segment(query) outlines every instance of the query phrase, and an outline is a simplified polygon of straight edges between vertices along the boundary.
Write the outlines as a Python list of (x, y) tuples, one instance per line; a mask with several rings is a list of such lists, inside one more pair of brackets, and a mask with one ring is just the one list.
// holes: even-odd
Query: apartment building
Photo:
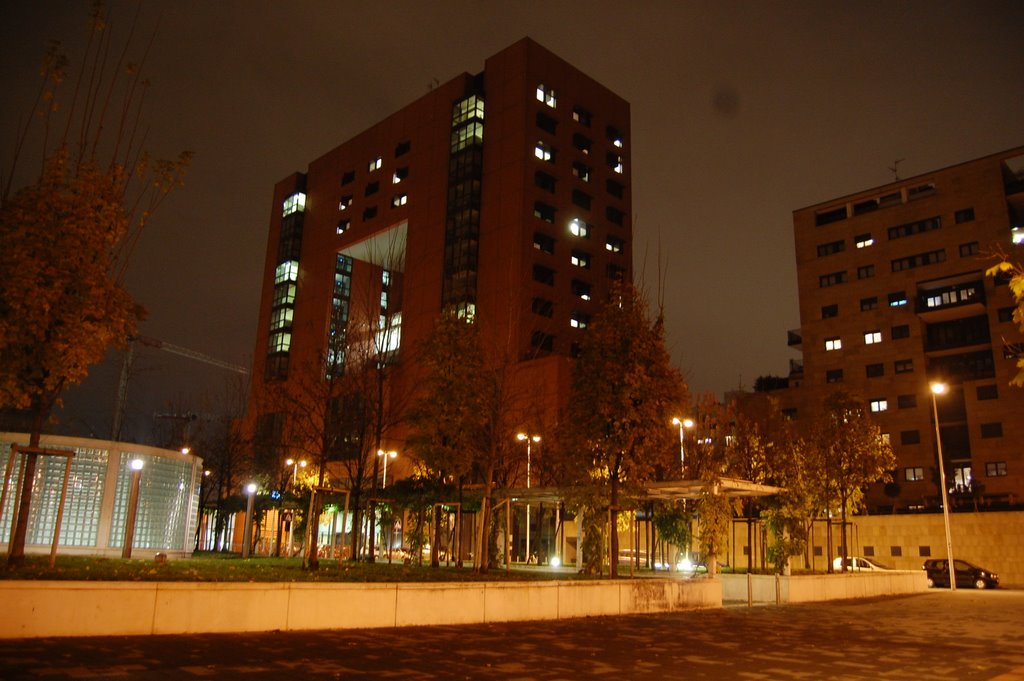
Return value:
[(863, 397), (895, 451), (898, 462), (893, 484), (870, 489), (868, 505), (871, 510), (920, 510), (941, 508), (932, 384), (940, 381), (949, 387), (944, 394), (934, 396), (951, 505), (1020, 506), (1024, 498), (1024, 389), (1008, 384), (1016, 372), (1016, 359), (1024, 349), (1024, 340), (1012, 318), (1014, 302), (1005, 280), (984, 275), (998, 250), (1006, 252), (1024, 240), (1024, 147), (1020, 147), (796, 210), (793, 215), (799, 289), (800, 329), (790, 333), (790, 345), (802, 352), (802, 367), (796, 362), (784, 400), (798, 419), (834, 390), (842, 389)]
[[(388, 394), (408, 399), (421, 375), (416, 351), (444, 310), (478, 323), (490, 359), (510, 367), (523, 427), (539, 433), (552, 426), (567, 395), (571, 357), (614, 280), (631, 280), (630, 108), (628, 102), (527, 37), (487, 59), (481, 72), (465, 73), (436, 86), (414, 102), (310, 162), (307, 169), (280, 180), (273, 191), (254, 365), (254, 382), (248, 418), (251, 428), (274, 439), (288, 428), (286, 411), (267, 411), (265, 396), (343, 375), (353, 362), (382, 361), (394, 367)], [(400, 424), (386, 433), (386, 449), (402, 449), (406, 435)]]

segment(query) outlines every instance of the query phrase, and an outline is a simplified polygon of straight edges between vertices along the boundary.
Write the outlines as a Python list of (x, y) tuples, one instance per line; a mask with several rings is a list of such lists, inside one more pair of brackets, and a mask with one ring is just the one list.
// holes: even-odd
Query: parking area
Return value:
[(299, 677), (338, 679), (632, 679), (636, 678), (737, 679), (999, 679), (1024, 679), (1024, 591), (937, 590), (908, 597), (781, 606), (737, 607), (672, 614), (468, 626), (224, 635), (82, 638), (0, 641), (0, 679), (72, 679), (95, 678), (148, 679), (275, 679)]

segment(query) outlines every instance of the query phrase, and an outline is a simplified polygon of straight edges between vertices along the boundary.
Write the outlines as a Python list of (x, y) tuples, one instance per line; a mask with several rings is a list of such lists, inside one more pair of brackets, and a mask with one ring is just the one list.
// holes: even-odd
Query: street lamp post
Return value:
[(397, 451), (392, 450), (387, 452), (383, 450), (377, 450), (377, 456), (383, 458), (384, 465), (383, 466), (383, 474), (382, 489), (386, 488), (387, 474), (388, 458), (393, 459), (397, 457)]
[(246, 512), (244, 523), (244, 531), (242, 551), (242, 558), (248, 558), (251, 552), (252, 528), (254, 512), (254, 500), (257, 487), (256, 483), (249, 483), (246, 488), (248, 496)]
[(694, 426), (693, 420), (688, 418), (684, 419), (680, 419), (677, 417), (672, 420), (673, 425), (677, 425), (679, 430), (680, 457), (681, 467), (681, 473), (682, 479), (685, 479), (685, 457), (684, 434), (684, 429), (688, 429)]
[(300, 467), (304, 468), (307, 466), (307, 462), (304, 460), (297, 461), (291, 458), (287, 458), (285, 462), (287, 466), (293, 466), (293, 487), (297, 482), (297, 469)]
[(141, 476), (144, 463), (142, 459), (135, 459), (130, 462), (131, 474), (129, 496), (126, 518), (124, 543), (122, 553), (122, 559), (130, 559), (132, 553), (138, 506)]
[[(531, 488), (531, 443), (538, 443), (542, 440), (540, 435), (528, 435), (524, 433), (518, 433), (516, 438), (520, 441), (525, 441), (527, 446), (527, 489)], [(528, 564), (532, 554), (530, 550), (531, 545), (530, 536), (531, 531), (530, 524), (530, 507), (529, 500), (527, 500), (526, 513), (526, 561)]]
[(930, 386), (932, 395), (933, 411), (940, 478), (947, 556), (947, 565), (949, 573), (950, 587), (951, 591), (955, 591), (956, 587), (949, 512), (948, 495), (943, 457), (939, 419), (937, 409), (936, 395), (945, 394), (948, 389), (947, 384), (940, 382), (933, 382)]

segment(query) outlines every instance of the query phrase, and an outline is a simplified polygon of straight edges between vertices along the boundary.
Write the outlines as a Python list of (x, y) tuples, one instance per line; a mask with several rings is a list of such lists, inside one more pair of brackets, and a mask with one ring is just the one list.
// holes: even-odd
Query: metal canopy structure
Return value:
[[(645, 490), (647, 500), (666, 500), (699, 499), (704, 483), (700, 480), (678, 480), (647, 483)], [(720, 478), (718, 482), (718, 492), (728, 497), (761, 497), (775, 495), (785, 490), (781, 487), (764, 485), (736, 478)], [(530, 488), (509, 488), (502, 490), (496, 490), (496, 496), (512, 499), (516, 503), (551, 503), (563, 501), (564, 491), (557, 487), (532, 487)]]

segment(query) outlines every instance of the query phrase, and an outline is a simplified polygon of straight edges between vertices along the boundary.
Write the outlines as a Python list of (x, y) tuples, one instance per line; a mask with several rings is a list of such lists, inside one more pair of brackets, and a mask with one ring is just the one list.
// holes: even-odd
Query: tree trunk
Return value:
[(432, 505), (432, 516), (433, 528), (430, 552), (430, 566), (434, 568), (439, 568), (439, 545), (442, 536), (439, 509), (438, 504)]
[(485, 488), (481, 504), (480, 522), (477, 532), (478, 539), (477, 544), (476, 568), (479, 573), (486, 574), (490, 566), (490, 554), (489, 533), (487, 529), (490, 523), (495, 452), (492, 450), (486, 473)]
[[(10, 545), (8, 560), (8, 567), (14, 569), (23, 566), (25, 561), (25, 545), (38, 455), (34, 452), (28, 452), (26, 457), (22, 480), (20, 501), (15, 532)], [(42, 427), (49, 410), (43, 403), (36, 405), (34, 412), (29, 446), (33, 449), (38, 448), (41, 436)]]
[(618, 562), (619, 546), (617, 528), (618, 506), (618, 484), (617, 475), (612, 475), (610, 480), (611, 484), (611, 492), (609, 512), (609, 553), (610, 567), (609, 574), (610, 578), (617, 578), (618, 574)]

